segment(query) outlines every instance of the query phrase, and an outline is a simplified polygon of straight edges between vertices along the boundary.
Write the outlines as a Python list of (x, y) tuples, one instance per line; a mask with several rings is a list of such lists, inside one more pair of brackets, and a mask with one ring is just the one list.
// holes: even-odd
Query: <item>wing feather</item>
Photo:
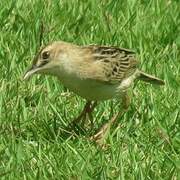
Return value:
[(98, 79), (98, 80), (108, 82), (114, 84), (121, 82), (124, 78), (131, 76), (136, 70), (138, 65), (138, 61), (137, 61), (135, 56), (135, 52), (128, 49), (121, 48), (115, 47), (102, 46), (94, 45), (90, 45), (83, 48), (88, 48), (90, 51), (94, 61), (98, 65), (102, 67), (102, 72), (101, 72), (103, 77)]

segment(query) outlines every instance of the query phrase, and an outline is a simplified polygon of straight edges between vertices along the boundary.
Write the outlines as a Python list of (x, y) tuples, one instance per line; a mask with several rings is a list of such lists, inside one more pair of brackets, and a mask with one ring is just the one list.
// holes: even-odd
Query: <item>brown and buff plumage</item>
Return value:
[[(76, 122), (84, 117), (87, 113), (90, 115), (94, 107), (93, 105), (92, 107), (90, 101), (97, 101), (110, 99), (114, 98), (118, 99), (121, 98), (126, 110), (128, 106), (130, 101), (128, 94), (129, 88), (130, 90), (135, 80), (140, 80), (154, 84), (164, 85), (164, 81), (151, 75), (145, 73), (138, 69), (138, 64), (139, 64), (134, 52), (127, 49), (110, 46), (101, 46), (95, 45), (83, 46), (79, 46), (74, 44), (58, 41), (50, 44), (41, 49), (37, 54), (34, 59), (31, 67), (26, 73), (24, 77), (26, 79), (33, 74), (37, 73), (44, 74), (48, 74), (56, 76), (65, 86), (77, 94), (84, 98), (89, 100), (80, 116), (72, 122)], [(102, 134), (104, 134), (108, 128), (106, 123), (94, 137), (95, 139), (102, 138)], [(115, 121), (119, 115), (119, 112), (115, 117), (111, 119), (109, 124)]]

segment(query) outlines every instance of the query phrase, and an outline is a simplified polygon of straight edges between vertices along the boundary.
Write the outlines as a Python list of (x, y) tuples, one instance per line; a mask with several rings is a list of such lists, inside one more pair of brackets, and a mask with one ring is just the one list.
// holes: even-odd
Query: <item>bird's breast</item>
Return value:
[(121, 96), (123, 92), (127, 91), (132, 85), (135, 78), (136, 77), (135, 74), (129, 77), (124, 79), (120, 82), (116, 82), (116, 84), (106, 83), (108, 82), (102, 82), (97, 80), (84, 78), (80, 78), (75, 75), (69, 74), (62, 74), (62, 72), (60, 76), (57, 76), (62, 83), (62, 84), (69, 89), (80, 96), (88, 100), (95, 100), (97, 101), (102, 100), (106, 100), (119, 97)]
[(107, 100), (116, 97), (117, 93), (117, 85), (108, 84), (100, 82), (95, 80), (89, 79), (81, 79), (74, 77), (70, 77), (72, 78), (59, 78), (63, 85), (75, 93), (84, 98), (88, 100), (97, 100), (95, 101), (102, 100)]

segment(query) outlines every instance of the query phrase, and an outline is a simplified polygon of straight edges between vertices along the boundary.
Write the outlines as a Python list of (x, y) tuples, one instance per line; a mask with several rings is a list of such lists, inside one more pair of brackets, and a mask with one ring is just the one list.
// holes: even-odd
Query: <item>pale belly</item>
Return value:
[(86, 99), (91, 100), (106, 100), (114, 98), (117, 96), (117, 85), (111, 85), (101, 84), (94, 82), (89, 82), (87, 83), (77, 84), (76, 87), (69, 87), (70, 91), (71, 90), (80, 96)]
[(69, 89), (70, 90), (82, 97), (88, 100), (98, 100), (96, 101), (102, 100), (106, 100), (114, 98), (119, 97), (124, 90), (123, 87), (124, 84), (121, 83), (117, 84), (111, 84), (100, 82), (93, 80), (82, 79), (82, 80), (74, 78), (71, 77), (70, 81), (69, 78), (59, 78), (63, 85)]

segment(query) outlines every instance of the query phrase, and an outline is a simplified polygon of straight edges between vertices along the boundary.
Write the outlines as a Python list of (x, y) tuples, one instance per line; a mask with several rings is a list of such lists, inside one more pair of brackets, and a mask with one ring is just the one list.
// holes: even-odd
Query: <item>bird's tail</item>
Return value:
[(148, 74), (141, 71), (139, 71), (138, 75), (139, 73), (138, 79), (143, 81), (151, 83), (152, 84), (163, 85), (166, 83), (164, 81), (154, 76)]

